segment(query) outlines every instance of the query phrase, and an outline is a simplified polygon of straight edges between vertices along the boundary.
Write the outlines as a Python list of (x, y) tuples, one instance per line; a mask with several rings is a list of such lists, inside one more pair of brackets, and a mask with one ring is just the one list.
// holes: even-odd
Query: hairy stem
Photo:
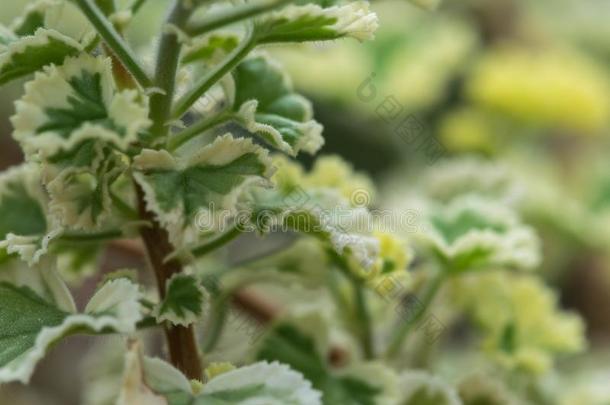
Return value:
[(400, 351), (405, 339), (414, 326), (420, 321), (425, 314), (432, 303), (444, 280), (444, 275), (442, 271), (432, 277), (419, 300), (419, 305), (414, 309), (413, 313), (408, 319), (404, 320), (399, 327), (395, 331), (392, 336), (386, 353), (386, 357), (390, 358), (397, 355)]
[(231, 113), (220, 113), (220, 114), (211, 116), (210, 118), (204, 118), (178, 133), (169, 138), (167, 144), (169, 150), (175, 150), (195, 137), (210, 129), (222, 124), (229, 122), (233, 117)]
[(147, 88), (151, 86), (152, 82), (143, 68), (139, 63), (133, 52), (121, 36), (93, 0), (75, 0), (77, 4), (107, 45), (116, 56), (121, 63), (142, 87)]
[[(158, 223), (151, 212), (146, 209), (143, 192), (136, 183), (136, 188), (138, 200), (138, 207), (141, 218), (148, 221), (152, 226), (140, 228), (140, 234), (145, 246), (148, 258), (156, 277), (160, 298), (165, 298), (167, 281), (175, 274), (182, 271), (182, 264), (176, 259), (165, 261), (166, 257), (172, 253), (173, 248), (169, 241), (168, 234)], [(183, 372), (190, 379), (202, 380), (203, 375), (199, 351), (193, 327), (175, 326), (168, 323), (165, 327), (165, 332), (168, 344), (170, 359), (173, 365)]]
[(153, 122), (151, 129), (154, 138), (165, 137), (168, 132), (168, 123), (172, 106), (172, 102), (175, 90), (175, 84), (179, 61), (182, 45), (174, 28), (181, 29), (186, 23), (191, 14), (191, 9), (185, 7), (184, 2), (180, 0), (175, 0), (166, 22), (165, 31), (160, 40), (156, 63), (154, 83), (157, 90), (150, 98), (150, 115)]
[(195, 257), (199, 257), (204, 255), (226, 244), (234, 239), (241, 234), (241, 230), (239, 226), (234, 226), (233, 228), (213, 239), (205, 242), (194, 248), (191, 252)]
[(353, 288), (354, 288), (355, 309), (355, 313), (358, 324), (358, 333), (365, 358), (370, 360), (374, 358), (374, 347), (371, 317), (363, 286), (358, 280), (352, 279)]

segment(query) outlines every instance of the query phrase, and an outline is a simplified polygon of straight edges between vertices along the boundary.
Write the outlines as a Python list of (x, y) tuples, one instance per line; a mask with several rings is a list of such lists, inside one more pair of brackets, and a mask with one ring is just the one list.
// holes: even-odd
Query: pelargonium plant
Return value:
[[(470, 397), (431, 373), (413, 370), (405, 359), (406, 341), (423, 323), (441, 287), (458, 288), (454, 304), (481, 326), (485, 347), (496, 354), (505, 368), (540, 372), (552, 366), (552, 355), (582, 347), (581, 324), (572, 314), (557, 314), (556, 298), (528, 275), (513, 272), (537, 266), (539, 246), (534, 232), (501, 202), (481, 195), (430, 201), (413, 247), (393, 233), (383, 231), (371, 211), (372, 183), (337, 157), (321, 157), (308, 172), (292, 159), (301, 153), (314, 154), (323, 146), (322, 126), (314, 120), (311, 103), (294, 89), (282, 66), (266, 52), (272, 45), (352, 38), (361, 41), (372, 39), (378, 20), (365, 2), (259, 0), (226, 3), (209, 0), (173, 0), (160, 31), (152, 64), (144, 52), (136, 53), (124, 35), (134, 15), (149, 5), (145, 0), (126, 5), (114, 0), (34, 0), (11, 25), (0, 27), (0, 84), (26, 79), (12, 119), (13, 136), (23, 150), (25, 162), (0, 174), (0, 383), (29, 381), (38, 362), (61, 340), (77, 334), (124, 336), (125, 357), (119, 383), (109, 397), (118, 404), (467, 404)], [(151, 274), (120, 268), (105, 273), (87, 304), (78, 309), (68, 285), (100, 272), (96, 259), (104, 247), (121, 245), (145, 255)], [(241, 291), (246, 285), (270, 281), (290, 291), (295, 284), (316, 291), (316, 301), (289, 306), (282, 315), (258, 308)], [(217, 254), (226, 244), (247, 233), (284, 236), (288, 244), (227, 265)], [(228, 337), (232, 301), (264, 320), (261, 337), (251, 344)], [(147, 355), (147, 332), (164, 331), (166, 359)], [(242, 358), (217, 359), (215, 349), (225, 340), (249, 350)], [(86, 19), (86, 29), (76, 36), (61, 19), (68, 9)], [(498, 317), (488, 313), (482, 290), (505, 298)], [(540, 310), (525, 314), (518, 310), (519, 294), (530, 295)], [(556, 322), (563, 330), (562, 339), (545, 336), (544, 322)], [(439, 319), (425, 330), (431, 345), (438, 340)], [(424, 260), (411, 261), (416, 246), (424, 253)], [(518, 278), (512, 291), (505, 279)], [(420, 269), (411, 277), (408, 267)]]

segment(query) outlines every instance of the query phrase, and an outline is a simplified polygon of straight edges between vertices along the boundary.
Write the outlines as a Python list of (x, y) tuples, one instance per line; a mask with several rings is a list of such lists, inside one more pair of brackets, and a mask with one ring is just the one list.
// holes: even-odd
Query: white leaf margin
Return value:
[(287, 20), (294, 21), (304, 18), (319, 17), (335, 18), (336, 22), (332, 25), (324, 27), (333, 31), (340, 37), (351, 37), (361, 41), (370, 40), (374, 39), (374, 34), (379, 25), (376, 13), (370, 11), (369, 2), (361, 1), (356, 1), (346, 5), (323, 8), (315, 4), (308, 4), (303, 6), (289, 5), (281, 10), (269, 13), (262, 23)]
[(36, 265), (48, 251), (48, 247), (52, 240), (61, 235), (63, 230), (57, 221), (47, 211), (47, 205), (48, 199), (44, 192), (41, 181), (41, 174), (39, 169), (35, 164), (29, 163), (25, 163), (20, 165), (12, 167), (0, 174), (0, 203), (2, 199), (8, 183), (12, 182), (20, 178), (20, 182), (29, 196), (38, 201), (44, 214), (47, 225), (47, 231), (45, 235), (37, 235), (27, 236), (8, 233), (3, 240), (0, 240), (0, 248), (6, 249), (9, 254), (17, 253), (21, 259), (31, 266)]
[[(200, 390), (200, 384), (197, 390), (184, 375), (170, 364), (160, 359), (142, 356), (139, 343), (131, 344), (126, 360), (126, 369), (118, 405), (129, 404), (140, 405), (148, 402), (124, 402), (128, 399), (151, 399), (153, 404), (164, 404), (165, 395), (171, 393), (181, 393), (191, 396), (194, 400), (201, 399), (205, 400), (206, 395), (224, 391), (234, 390), (251, 385), (264, 385), (267, 389), (289, 394), (291, 402), (296, 405), (321, 405), (322, 394), (313, 388), (310, 382), (305, 379), (302, 374), (291, 369), (287, 366), (276, 362), (271, 363), (261, 362), (246, 366), (223, 373), (211, 379)], [(271, 396), (266, 395), (262, 397), (251, 398), (249, 403), (257, 403), (273, 405), (280, 405), (279, 401)]]
[(80, 43), (73, 39), (57, 31), (44, 28), (38, 28), (34, 34), (35, 35), (20, 37), (15, 36), (15, 40), (7, 45), (0, 49), (0, 72), (2, 72), (11, 62), (16, 55), (22, 54), (32, 47), (43, 47), (48, 45), (53, 40), (64, 43), (66, 46), (74, 48), (74, 52), (82, 52), (84, 49)]
[[(276, 147), (281, 151), (289, 155), (294, 157), (302, 150), (310, 154), (315, 154), (324, 144), (324, 139), (322, 135), (323, 128), (321, 124), (312, 119), (302, 122), (293, 121), (297, 129), (303, 134), (298, 140), (296, 144), (292, 146), (282, 138), (281, 133), (271, 125), (260, 123), (256, 121), (256, 115), (258, 104), (258, 100), (249, 100), (241, 105), (236, 115), (237, 120), (250, 132), (255, 133), (262, 133), (263, 139), (270, 141), (271, 145)], [(308, 109), (311, 110), (311, 103), (306, 103)]]
[[(182, 170), (199, 164), (221, 166), (229, 163), (243, 155), (249, 153), (255, 153), (265, 167), (262, 178), (257, 178), (253, 176), (249, 177), (239, 186), (224, 197), (218, 209), (233, 210), (240, 195), (250, 186), (258, 185), (266, 187), (270, 186), (270, 179), (275, 171), (267, 150), (254, 144), (249, 138), (235, 138), (228, 133), (217, 138), (210, 144), (196, 152), (186, 156), (173, 156), (165, 150), (157, 150), (145, 149), (133, 159), (134, 178), (144, 192), (144, 198), (147, 210), (154, 213), (158, 221), (169, 233), (170, 241), (176, 248), (196, 241), (198, 232), (196, 222), (184, 229), (183, 224), (184, 214), (182, 206), (176, 207), (170, 211), (164, 211), (156, 199), (156, 193), (152, 186), (146, 179), (145, 171), (153, 169), (172, 170)], [(199, 214), (208, 212), (208, 208), (202, 208)]]
[[(10, 118), (15, 130), (13, 136), (22, 146), (27, 156), (32, 156), (40, 152), (42, 159), (63, 150), (69, 150), (87, 139), (94, 139), (111, 143), (124, 150), (131, 143), (137, 140), (139, 130), (147, 128), (150, 124), (147, 101), (133, 90), (116, 91), (112, 71), (110, 58), (96, 57), (86, 54), (82, 54), (78, 56), (66, 58), (62, 66), (51, 65), (36, 73), (34, 80), (26, 83), (24, 96), (15, 102), (16, 113)], [(38, 128), (48, 120), (44, 108), (70, 108), (66, 98), (74, 91), (67, 81), (80, 74), (83, 70), (100, 75), (101, 96), (109, 117), (119, 126), (125, 129), (124, 135), (95, 124), (83, 122), (81, 126), (73, 131), (67, 140), (53, 130), (37, 133)]]

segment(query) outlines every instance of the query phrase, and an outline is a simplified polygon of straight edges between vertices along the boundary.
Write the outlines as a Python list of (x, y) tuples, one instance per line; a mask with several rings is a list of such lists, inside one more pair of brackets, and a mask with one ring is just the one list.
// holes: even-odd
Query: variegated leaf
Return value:
[(20, 381), (24, 383), (28, 381), (38, 361), (43, 358), (50, 346), (63, 337), (84, 331), (91, 333), (111, 331), (121, 333), (130, 333), (134, 331), (136, 324), (141, 318), (138, 287), (125, 279), (107, 282), (92, 298), (83, 313), (74, 313), (58, 306), (56, 302), (46, 300), (37, 294), (29, 286), (18, 286), (4, 282), (0, 283), (0, 361), (0, 382)]
[(277, 63), (266, 56), (258, 55), (245, 60), (233, 72), (235, 83), (234, 108), (241, 123), (251, 132), (256, 134), (265, 140), (270, 145), (292, 156), (296, 156), (301, 150), (313, 154), (319, 150), (324, 142), (322, 135), (322, 126), (313, 119), (313, 110), (310, 102), (302, 96), (294, 92), (290, 79)]
[(15, 128), (14, 137), (22, 146), (28, 158), (37, 154), (44, 159), (51, 159), (60, 153), (69, 153), (82, 146), (83, 142), (94, 139), (98, 142), (111, 144), (121, 149), (126, 149), (128, 145), (137, 139), (138, 133), (149, 125), (147, 104), (134, 90), (117, 91), (113, 80), (110, 59), (83, 54), (77, 57), (67, 59), (63, 65), (47, 67), (43, 72), (37, 74), (34, 80), (26, 84), (24, 96), (16, 102), (16, 113), (11, 119)]
[(31, 264), (36, 263), (47, 251), (49, 242), (61, 233), (60, 227), (47, 212), (48, 199), (42, 186), (39, 169), (34, 164), (23, 164), (6, 171), (0, 175), (0, 209), (2, 213), (0, 221), (0, 249), (4, 249), (10, 254), (16, 253), (25, 261)]
[(135, 177), (144, 191), (148, 209), (155, 213), (158, 219), (170, 232), (170, 238), (175, 245), (180, 245), (184, 242), (193, 242), (195, 238), (194, 232), (196, 215), (202, 212), (215, 212), (233, 209), (237, 197), (247, 186), (255, 184), (266, 184), (274, 171), (266, 150), (253, 144), (250, 139), (237, 139), (227, 134), (218, 138), (211, 144), (188, 156), (176, 158), (164, 150), (144, 150), (134, 159)]
[(347, 37), (352, 37), (361, 41), (371, 39), (378, 25), (377, 15), (370, 11), (367, 2), (357, 1), (346, 5), (323, 8), (315, 4), (309, 4), (300, 6), (294, 5), (288, 6), (279, 11), (273, 12), (260, 19), (257, 25), (256, 32), (260, 43), (317, 41), (324, 40), (332, 40)]
[(278, 190), (253, 190), (245, 199), (247, 205), (252, 211), (252, 223), (258, 231), (263, 233), (275, 230), (290, 230), (313, 236), (328, 244), (337, 254), (343, 257), (358, 275), (367, 277), (379, 270), (379, 242), (369, 231), (366, 225), (371, 223), (370, 213), (366, 208), (354, 207), (336, 191), (331, 189), (304, 189), (300, 188), (292, 193), (285, 194)]
[(239, 42), (239, 36), (231, 32), (216, 32), (194, 39), (192, 44), (186, 48), (182, 60), (183, 64), (198, 63), (208, 65), (216, 63), (238, 46)]
[(540, 242), (533, 229), (523, 224), (514, 212), (502, 204), (472, 196), (453, 199), (447, 206), (436, 206), (428, 216), (428, 220), (422, 225), (421, 240), (447, 265), (447, 271), (458, 272), (494, 267), (531, 269), (537, 266), (540, 260)]

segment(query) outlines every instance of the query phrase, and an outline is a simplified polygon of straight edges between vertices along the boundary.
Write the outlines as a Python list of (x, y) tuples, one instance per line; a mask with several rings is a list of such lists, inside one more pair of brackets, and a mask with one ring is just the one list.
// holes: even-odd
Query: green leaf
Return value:
[(81, 332), (95, 333), (109, 331), (124, 333), (133, 333), (136, 324), (141, 318), (138, 300), (139, 295), (137, 286), (122, 278), (107, 283), (92, 297), (83, 314), (75, 314), (59, 308), (55, 302), (45, 300), (27, 286), (17, 286), (4, 282), (0, 282), (0, 382), (20, 381), (26, 383), (33, 372), (36, 364), (53, 344), (63, 337)]
[(240, 121), (245, 128), (261, 137), (270, 145), (292, 156), (296, 156), (301, 149), (313, 155), (325, 143), (321, 135), (322, 126), (312, 119), (313, 113), (311, 103), (302, 96), (294, 92), (289, 78), (279, 65), (268, 57), (259, 55), (247, 59), (236, 67), (233, 73), (235, 83), (234, 108)]
[(123, 386), (117, 404), (122, 405), (148, 403), (165, 403), (169, 405), (191, 404), (196, 405), (241, 405), (253, 404), (278, 405), (320, 405), (320, 393), (312, 389), (310, 383), (304, 379), (302, 375), (281, 364), (262, 362), (232, 370), (214, 377), (196, 392), (190, 382), (176, 369), (162, 360), (143, 357), (140, 352), (139, 345), (133, 345), (126, 357), (126, 363)]
[(11, 119), (15, 128), (14, 137), (22, 146), (27, 156), (38, 154), (44, 159), (51, 159), (61, 153), (74, 153), (74, 149), (81, 146), (83, 142), (92, 139), (124, 150), (137, 139), (139, 132), (145, 130), (149, 124), (147, 105), (133, 89), (117, 92), (112, 75), (110, 59), (83, 54), (77, 57), (67, 59), (63, 65), (48, 67), (32, 81), (26, 84), (24, 96), (16, 102), (16, 113)]
[(265, 183), (272, 174), (273, 170), (266, 150), (255, 145), (248, 139), (236, 139), (228, 134), (218, 138), (214, 142), (189, 156), (181, 157), (174, 157), (164, 150), (144, 150), (134, 159), (135, 178), (143, 188), (148, 209), (155, 213), (160, 221), (170, 232), (170, 238), (176, 247), (184, 242), (194, 242), (196, 238), (194, 221), (197, 213), (212, 212), (216, 210), (231, 210), (234, 206), (236, 197), (249, 185)]
[(522, 224), (514, 212), (500, 203), (487, 200), (472, 196), (467, 196), (453, 199), (448, 205), (435, 207), (423, 226), (422, 241), (447, 264), (447, 271), (460, 272), (492, 267), (531, 269), (537, 266), (540, 260), (540, 243), (533, 229)]
[(329, 370), (321, 354), (317, 352), (315, 343), (313, 339), (305, 335), (292, 325), (286, 324), (278, 324), (267, 336), (259, 349), (257, 356), (258, 360), (276, 361), (287, 364), (297, 371), (302, 372), (306, 379), (312, 382), (314, 388), (320, 390), (323, 394), (323, 403), (329, 405), (339, 404), (350, 405), (377, 405), (376, 397), (381, 394), (381, 389), (367, 382), (348, 375), (336, 375)]
[(203, 313), (205, 294), (204, 290), (199, 280), (195, 277), (191, 275), (183, 274), (178, 273), (167, 281), (166, 290), (166, 295), (156, 309), (155, 314), (158, 322), (171, 322), (172, 324), (186, 326), (197, 321)]
[(339, 39), (345, 37), (352, 37), (361, 41), (371, 39), (378, 25), (377, 17), (375, 13), (369, 11), (368, 2), (354, 2), (346, 5), (323, 8), (314, 4), (299, 6), (291, 5), (279, 11), (273, 12), (258, 21), (256, 28), (256, 32), (259, 43), (288, 42), (301, 42)]
[(35, 263), (46, 253), (49, 242), (62, 231), (46, 212), (47, 197), (42, 186), (39, 169), (33, 164), (23, 164), (0, 173), (0, 249), (5, 249), (9, 254), (16, 253), (25, 261), (31, 264)]

